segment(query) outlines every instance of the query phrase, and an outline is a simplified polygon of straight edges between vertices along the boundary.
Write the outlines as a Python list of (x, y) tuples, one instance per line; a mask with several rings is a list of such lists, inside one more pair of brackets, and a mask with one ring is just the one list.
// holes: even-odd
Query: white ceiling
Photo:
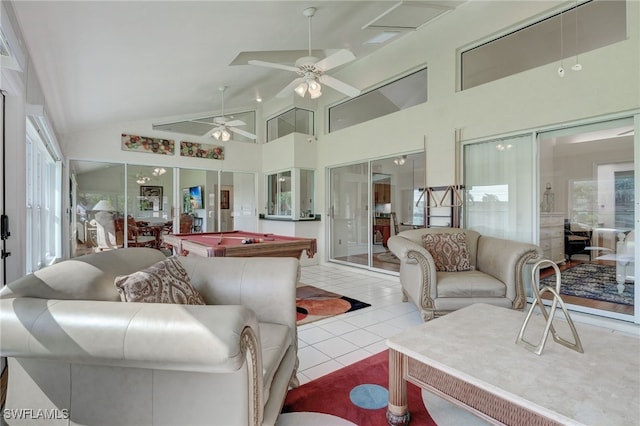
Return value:
[[(220, 86), (228, 86), (225, 96), (225, 109), (254, 108), (257, 96), (269, 100), (296, 76), (292, 73), (246, 65), (229, 65), (243, 51), (306, 50), (308, 46), (308, 22), (301, 12), (310, 5), (318, 8), (312, 23), (312, 48), (326, 50), (345, 48), (352, 50), (358, 59), (381, 47), (364, 42), (390, 27), (408, 25), (416, 27), (464, 1), (399, 2), (395, 1), (304, 1), (13, 1), (12, 5), (41, 83), (51, 117), (59, 134), (89, 129), (116, 122), (186, 117), (221, 110)], [(376, 21), (378, 17), (399, 4), (405, 4)], [(344, 81), (361, 89), (357, 81)], [(419, 12), (425, 16), (419, 20), (413, 19)], [(247, 56), (237, 59), (241, 64)]]

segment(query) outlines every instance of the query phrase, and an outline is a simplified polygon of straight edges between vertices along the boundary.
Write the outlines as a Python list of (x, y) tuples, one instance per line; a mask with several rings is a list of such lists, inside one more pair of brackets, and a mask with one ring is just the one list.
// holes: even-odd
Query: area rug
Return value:
[[(561, 294), (633, 306), (634, 304), (634, 283), (630, 282), (625, 283), (625, 287), (622, 294), (618, 293), (616, 278), (616, 267), (608, 265), (589, 264), (583, 263), (561, 272)], [(555, 275), (540, 280), (541, 284), (555, 287), (556, 279)]]
[(391, 252), (385, 252), (376, 255), (377, 260), (384, 262), (394, 263), (396, 264), (400, 264), (400, 259), (397, 257)]
[(296, 292), (297, 326), (305, 324), (322, 319), (368, 307), (372, 305), (367, 303), (331, 292), (309, 285), (302, 284), (297, 287)]
[[(282, 413), (297, 412), (311, 412), (328, 414), (339, 417), (361, 426), (387, 426), (386, 414), (388, 401), (388, 381), (389, 377), (388, 358), (388, 350), (377, 354), (296, 388), (288, 392), (283, 408)], [(412, 425), (430, 426), (436, 424), (425, 408), (421, 394), (421, 390), (415, 385), (407, 383), (408, 401)]]

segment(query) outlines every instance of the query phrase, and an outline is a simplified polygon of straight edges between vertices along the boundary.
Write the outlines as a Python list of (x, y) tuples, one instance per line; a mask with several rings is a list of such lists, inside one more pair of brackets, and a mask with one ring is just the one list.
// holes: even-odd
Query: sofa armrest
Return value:
[(389, 249), (401, 260), (400, 275), (400, 280), (403, 288), (416, 304), (418, 304), (423, 308), (432, 308), (434, 305), (434, 300), (437, 296), (436, 278), (437, 279), (435, 263), (430, 253), (422, 246), (413, 241), (400, 236), (391, 236), (387, 242)]
[(486, 236), (481, 236), (478, 242), (476, 267), (480, 271), (488, 274), (503, 282), (506, 286), (506, 296), (513, 301), (513, 309), (521, 309), (525, 306), (526, 300), (524, 285), (524, 268), (527, 263), (537, 259), (542, 258), (542, 251), (537, 245), (510, 240)]
[(189, 256), (178, 258), (189, 274), (192, 283), (202, 295), (208, 304), (225, 305), (244, 305), (254, 312), (259, 322), (268, 322), (286, 325), (295, 330), (296, 324), (296, 288), (299, 276), (299, 260), (294, 258), (254, 257), (241, 258), (227, 257), (210, 257)]
[(258, 322), (251, 310), (241, 306), (203, 306), (145, 303), (68, 300), (50, 300), (26, 297), (0, 300), (0, 333), (2, 337), (1, 355), (11, 357), (29, 357), (64, 361), (74, 363), (203, 372), (232, 372), (242, 367), (246, 360), (246, 351), (259, 353), (259, 348), (246, 348), (247, 332), (255, 338), (252, 345), (257, 345), (259, 340)]

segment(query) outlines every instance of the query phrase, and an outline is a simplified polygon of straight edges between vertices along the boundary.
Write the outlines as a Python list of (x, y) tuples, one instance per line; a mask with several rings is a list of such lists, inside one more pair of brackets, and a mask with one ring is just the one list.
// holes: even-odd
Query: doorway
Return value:
[[(621, 319), (632, 320), (635, 312), (635, 192), (635, 135), (633, 117), (539, 133), (540, 173), (541, 194), (548, 199), (541, 203), (540, 243), (546, 255), (556, 261), (563, 272), (562, 299), (576, 310)], [(574, 287), (571, 277), (578, 277), (583, 270), (588, 272), (590, 280)], [(555, 216), (559, 219), (554, 229), (548, 219)], [(541, 276), (550, 275), (549, 271), (542, 271)]]
[(424, 203), (416, 200), (425, 185), (425, 158), (423, 152), (417, 152), (331, 168), (329, 172), (330, 185), (330, 216), (329, 257), (330, 261), (385, 272), (399, 273), (400, 260), (388, 250), (387, 239), (403, 230), (424, 226)]

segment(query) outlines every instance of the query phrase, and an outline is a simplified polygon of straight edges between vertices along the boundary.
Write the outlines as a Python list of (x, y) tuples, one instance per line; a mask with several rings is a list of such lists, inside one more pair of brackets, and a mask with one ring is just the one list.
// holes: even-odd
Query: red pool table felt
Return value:
[[(163, 235), (163, 239), (166, 244), (173, 246), (178, 254), (183, 255), (190, 253), (207, 257), (219, 257), (223, 256), (242, 257), (264, 256), (269, 257), (301, 257), (302, 251), (306, 249), (307, 257), (312, 258), (316, 251), (316, 239), (286, 236), (267, 233), (260, 233), (235, 230), (236, 231), (174, 234)], [(248, 239), (263, 242), (242, 243)]]

